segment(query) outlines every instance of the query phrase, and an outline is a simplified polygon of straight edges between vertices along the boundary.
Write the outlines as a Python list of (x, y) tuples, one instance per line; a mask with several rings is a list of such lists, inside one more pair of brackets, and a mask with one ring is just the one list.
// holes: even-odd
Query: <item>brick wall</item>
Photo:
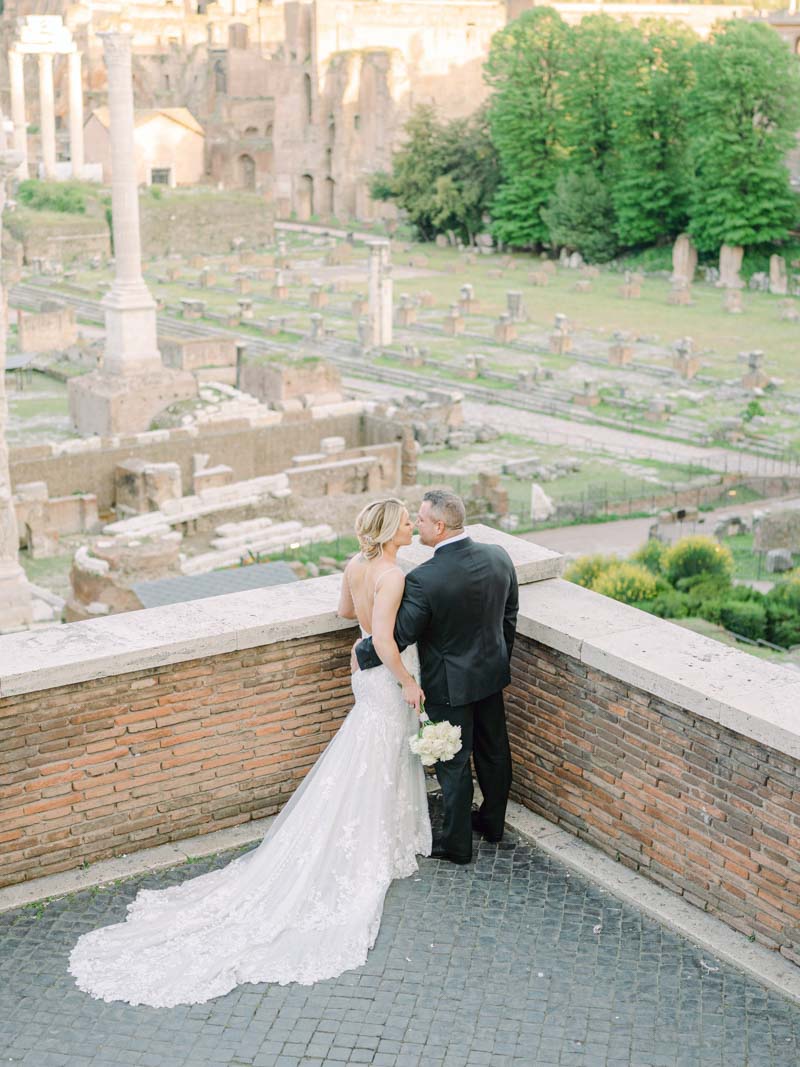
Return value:
[(512, 684), (506, 695), (515, 771), (514, 795), (519, 802), (731, 925), (800, 965), (800, 778), (796, 760), (583, 665), (576, 660), (520, 635), (515, 648)]
[(0, 886), (72, 869), (94, 861), (264, 817), (279, 810), (328, 742), (352, 703), (349, 676), (350, 630), (346, 630), (57, 688), (0, 700), (0, 855)]

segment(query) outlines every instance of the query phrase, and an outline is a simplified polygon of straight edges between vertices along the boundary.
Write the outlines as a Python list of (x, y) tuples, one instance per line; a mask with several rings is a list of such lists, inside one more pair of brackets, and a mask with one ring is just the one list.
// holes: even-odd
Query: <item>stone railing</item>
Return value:
[[(0, 638), (0, 884), (8, 885), (269, 815), (281, 807), (337, 728), (352, 703), (348, 673), (351, 624), (335, 616), (339, 576), (330, 576), (271, 590), (258, 590)], [(560, 557), (528, 542), (476, 526), (473, 536), (502, 543), (512, 554), (521, 583), (521, 608), (507, 705), (515, 772), (515, 799), (797, 963), (800, 959), (798, 892), (800, 878), (799, 676), (560, 580)], [(407, 549), (406, 565), (421, 561), (427, 549)]]

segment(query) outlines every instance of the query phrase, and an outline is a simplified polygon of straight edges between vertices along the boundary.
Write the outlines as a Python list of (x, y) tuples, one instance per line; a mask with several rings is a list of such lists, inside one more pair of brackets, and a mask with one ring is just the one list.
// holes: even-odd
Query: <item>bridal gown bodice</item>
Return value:
[[(257, 848), (222, 868), (162, 891), (142, 890), (128, 907), (127, 921), (92, 931), (80, 938), (70, 956), (70, 970), (80, 988), (97, 998), (161, 1007), (204, 1002), (244, 982), (314, 983), (363, 964), (378, 932), (386, 891), (391, 881), (417, 871), (416, 854), (430, 854), (431, 834), (422, 764), (411, 752), (407, 741), (417, 728), (416, 715), (403, 699), (401, 688), (386, 667), (382, 666), (353, 675), (354, 704), (338, 731)], [(419, 662), (414, 645), (402, 654), (406, 668), (418, 678)]]

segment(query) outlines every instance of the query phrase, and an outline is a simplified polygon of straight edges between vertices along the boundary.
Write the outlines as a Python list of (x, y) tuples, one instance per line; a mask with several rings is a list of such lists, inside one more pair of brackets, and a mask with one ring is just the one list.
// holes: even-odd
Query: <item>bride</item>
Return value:
[(343, 576), (339, 615), (359, 620), (363, 634), (371, 634), (384, 665), (353, 675), (354, 704), (338, 731), (256, 849), (220, 869), (162, 891), (142, 890), (128, 907), (127, 921), (83, 934), (71, 953), (69, 968), (79, 988), (99, 999), (162, 1007), (205, 1002), (245, 982), (313, 983), (362, 965), (378, 934), (385, 894), (391, 881), (417, 871), (416, 854), (430, 855), (431, 833), (422, 765), (409, 748), (423, 694), (418, 683), (419, 667), (415, 645), (400, 654), (393, 638), (394, 621), (403, 592), (404, 575), (396, 563), (397, 548), (411, 543), (412, 523), (402, 502), (392, 498), (377, 501), (362, 509), (355, 526), (362, 552), (349, 562)]

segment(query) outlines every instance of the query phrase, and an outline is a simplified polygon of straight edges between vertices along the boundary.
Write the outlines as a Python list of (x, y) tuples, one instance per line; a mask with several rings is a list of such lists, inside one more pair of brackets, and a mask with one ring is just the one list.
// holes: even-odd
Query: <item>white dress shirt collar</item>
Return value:
[(446, 545), (449, 545), (465, 539), (469, 536), (467, 532), (463, 532), (438, 543), (434, 548), (434, 553), (440, 548)]

